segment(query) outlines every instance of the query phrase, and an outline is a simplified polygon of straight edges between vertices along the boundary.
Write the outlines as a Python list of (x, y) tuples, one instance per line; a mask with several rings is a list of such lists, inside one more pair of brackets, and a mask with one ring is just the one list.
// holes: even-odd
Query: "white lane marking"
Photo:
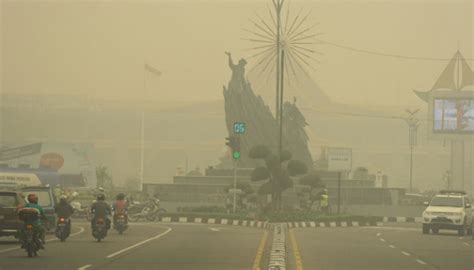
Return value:
[(470, 244), (466, 242), (464, 242), (462, 243), (466, 246), (470, 246)]
[(127, 251), (142, 245), (146, 243), (157, 239), (167, 234), (171, 231), (172, 231), (172, 228), (168, 227), (168, 229), (164, 232), (160, 234), (140, 242), (128, 247), (106, 256), (106, 258), (111, 258), (118, 255), (123, 253)]
[(410, 256), (411, 254), (407, 252), (403, 251), (401, 253), (406, 256)]
[(218, 232), (220, 230), (216, 228), (208, 228), (212, 231)]
[(377, 233), (376, 235), (378, 238), (381, 234), (382, 233)]
[(390, 248), (394, 249), (396, 247), (393, 245), (389, 245)]
[(426, 262), (423, 261), (419, 259), (416, 259), (416, 260), (419, 264), (426, 265)]
[(78, 270), (84, 270), (92, 266), (93, 265), (88, 264), (90, 265), (85, 265), (77, 269)]
[(386, 242), (386, 240), (382, 238), (378, 239), (383, 242)]
[(15, 248), (11, 248), (0, 250), (0, 253), (5, 253), (6, 252), (16, 250), (21, 248), (19, 247), (13, 247)]
[[(5, 249), (0, 250), (0, 253), (3, 253), (15, 250), (21, 249), (21, 247), (15, 247), (11, 248)], [(80, 229), (78, 232), (71, 234), (70, 235), (70, 236), (74, 236), (80, 234), (84, 232), (84, 228), (80, 226), (76, 226)], [(59, 239), (55, 238), (48, 238), (50, 239), (46, 239), (46, 242), (56, 241)]]
[(463, 240), (465, 238), (463, 237), (458, 237), (458, 239)]

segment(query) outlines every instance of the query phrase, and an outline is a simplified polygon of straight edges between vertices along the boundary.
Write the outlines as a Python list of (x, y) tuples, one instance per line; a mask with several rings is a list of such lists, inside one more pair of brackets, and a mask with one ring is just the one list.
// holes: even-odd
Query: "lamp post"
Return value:
[(418, 109), (414, 110), (406, 110), (407, 114), (408, 112), (408, 117), (403, 118), (407, 124), (409, 129), (409, 137), (410, 159), (410, 171), (409, 173), (410, 177), (410, 181), (409, 186), (411, 192), (413, 189), (413, 150), (414, 148), (417, 144), (417, 130), (419, 126), (419, 118), (418, 120), (415, 114), (420, 110)]

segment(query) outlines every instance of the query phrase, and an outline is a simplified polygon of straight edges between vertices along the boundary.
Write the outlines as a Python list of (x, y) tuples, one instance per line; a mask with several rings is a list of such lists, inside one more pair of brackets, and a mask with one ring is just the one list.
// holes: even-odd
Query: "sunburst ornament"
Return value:
[(281, 65), (285, 76), (289, 80), (295, 80), (300, 72), (307, 73), (307, 69), (315, 70), (314, 66), (320, 62), (316, 57), (323, 54), (313, 48), (318, 44), (317, 37), (323, 34), (315, 31), (319, 23), (308, 25), (311, 11), (305, 13), (302, 7), (297, 13), (293, 14), (290, 8), (290, 3), (284, 4), (285, 0), (273, 0), (273, 8), (267, 5), (267, 13), (265, 17), (255, 12), (255, 18), (251, 19), (252, 28), (245, 28), (244, 30), (249, 36), (243, 39), (251, 42), (254, 46), (247, 49), (253, 52), (247, 58), (251, 63), (252, 67), (250, 72), (256, 72), (258, 77), (264, 77), (268, 80), (274, 76)]
[(250, 20), (255, 29), (244, 29), (251, 37), (245, 38), (255, 44), (251, 49), (254, 53), (248, 57), (249, 60), (254, 61), (254, 65), (250, 72), (256, 72), (258, 77), (267, 77), (267, 82), (275, 73), (276, 85), (275, 119), (278, 121), (278, 129), (279, 153), (282, 154), (283, 118), (284, 86), (285, 86), (284, 79), (286, 76), (288, 82), (295, 78), (296, 80), (299, 72), (307, 73), (306, 68), (314, 69), (313, 64), (319, 63), (314, 54), (322, 54), (310, 47), (317, 43), (316, 37), (322, 33), (314, 33), (315, 25), (307, 26), (309, 16), (312, 12), (304, 13), (302, 8), (293, 19), (288, 5), (286, 5), (286, 16), (282, 16), (285, 0), (272, 0), (273, 9), (267, 6), (268, 15), (266, 19), (255, 12), (256, 18)]

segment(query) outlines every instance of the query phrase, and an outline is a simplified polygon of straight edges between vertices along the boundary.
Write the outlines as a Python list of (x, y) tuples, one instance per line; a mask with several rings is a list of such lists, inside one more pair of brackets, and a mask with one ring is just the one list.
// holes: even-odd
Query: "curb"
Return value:
[(332, 227), (351, 227), (372, 226), (383, 226), (383, 222), (367, 222), (347, 221), (336, 221), (332, 222), (288, 222), (286, 223), (289, 228), (313, 228)]
[(205, 224), (228, 225), (241, 226), (248, 227), (265, 228), (269, 228), (269, 223), (265, 221), (245, 220), (230, 219), (214, 218), (187, 217), (165, 217), (167, 216), (157, 219), (164, 223), (196, 223)]
[(383, 222), (389, 222), (406, 223), (422, 223), (422, 217), (383, 217)]

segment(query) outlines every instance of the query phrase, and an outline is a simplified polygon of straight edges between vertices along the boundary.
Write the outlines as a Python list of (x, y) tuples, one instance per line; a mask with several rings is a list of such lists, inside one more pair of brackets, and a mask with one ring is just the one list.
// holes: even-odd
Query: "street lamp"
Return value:
[(407, 114), (408, 112), (408, 117), (404, 118), (403, 118), (407, 124), (409, 129), (409, 137), (410, 159), (410, 191), (414, 190), (413, 189), (413, 150), (414, 148), (417, 144), (417, 130), (419, 126), (419, 119), (417, 119), (415, 114), (420, 110), (418, 109), (414, 110), (406, 110)]

